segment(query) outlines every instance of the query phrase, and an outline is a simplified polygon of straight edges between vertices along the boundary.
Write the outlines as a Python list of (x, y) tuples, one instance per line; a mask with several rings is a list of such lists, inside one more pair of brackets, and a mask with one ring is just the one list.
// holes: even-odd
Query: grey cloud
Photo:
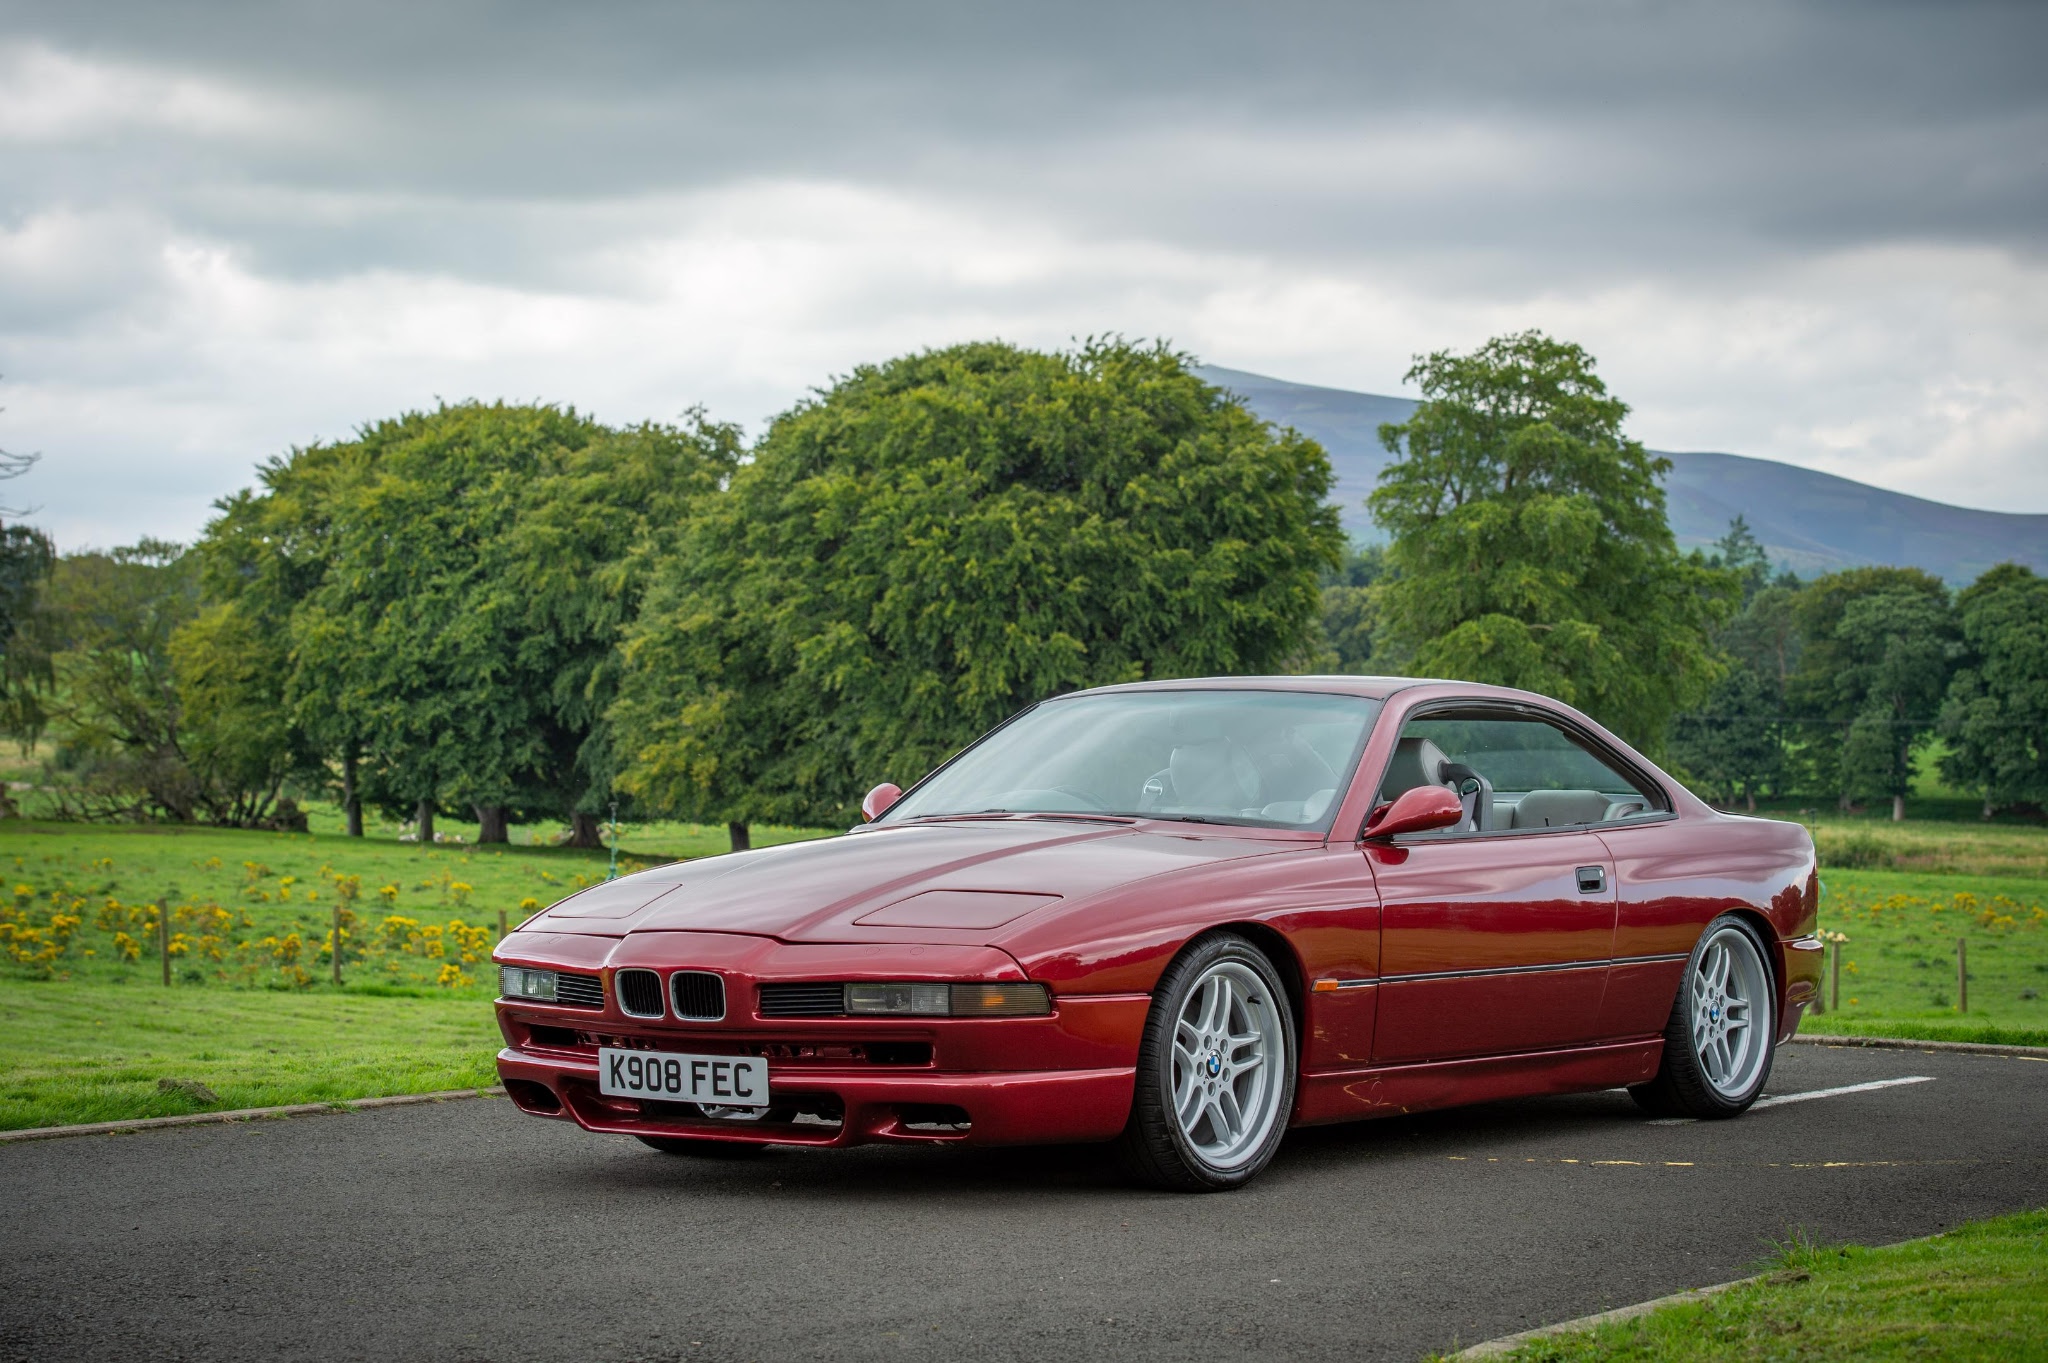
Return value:
[[(0, 396), (2, 443), (49, 450), (38, 479), (72, 478), (75, 534), (105, 540), (159, 508), (185, 526), (260, 456), (442, 392), (601, 401), (614, 420), (669, 415), (696, 398), (752, 423), (837, 367), (910, 346), (996, 332), (1045, 344), (1088, 329), (1161, 330), (1215, 359), (1323, 382), (1392, 387), (1406, 353), (1532, 322), (1595, 331), (1668, 443), (1860, 461), (1860, 420), (1886, 460), (1923, 458), (1955, 407), (1943, 384), (2000, 417), (1998, 466), (1953, 479), (1913, 474), (1982, 499), (2039, 441), (2048, 339), (2025, 313), (2048, 243), (2048, 4), (1678, 4), (1623, 0), (1285, 4), (623, 3), (10, 3), (0, 0), (0, 79), (21, 54), (134, 87), (106, 118), (25, 118), (0, 88)], [(960, 258), (932, 267), (930, 245), (834, 241), (841, 224), (747, 221), (741, 233), (803, 237), (831, 258), (798, 274), (804, 298), (755, 309), (699, 282), (674, 290), (636, 252), (715, 253), (704, 223), (741, 189), (781, 184), (865, 196), (869, 233), (900, 207)], [(581, 309), (591, 348), (553, 353), (528, 333), (498, 349), (491, 301), (463, 297), (409, 331), (381, 331), (389, 313), (450, 282)], [(1970, 312), (1919, 279), (1882, 301), (1842, 257), (1920, 249), (1997, 257)], [(236, 277), (207, 293), (181, 259), (219, 251)], [(967, 278), (959, 259), (1039, 249), (1043, 259)], [(1741, 349), (1725, 332), (1780, 300)], [(795, 196), (777, 212), (831, 214), (831, 201)], [(1807, 371), (1780, 360), (1835, 348)]]
[[(1115, 229), (1186, 216), (1211, 238), (1334, 252), (1441, 240), (1447, 227), (1473, 245), (1540, 238), (1635, 256), (1677, 230), (1699, 251), (1832, 246), (1904, 235), (2038, 249), (2048, 222), (2042, 147), (2048, 146), (2048, 8), (2031, 5), (1359, 5), (881, 6), (825, 3), (728, 6), (303, 6), (285, 17), (228, 6), (95, 5), (16, 10), (9, 28), (85, 53), (194, 71), (332, 112), (308, 138), (177, 155), (140, 138), (94, 192), (246, 180), (303, 193), (441, 195), (527, 206), (700, 189), (744, 178), (833, 176), (1035, 202), (1056, 190), (1073, 219)], [(1258, 153), (1397, 132), (1425, 147), (1462, 127), (1496, 128), (1549, 147), (1538, 178), (1469, 166), (1473, 179), (1412, 186), (1352, 160), (1262, 183)], [(1276, 224), (1243, 211), (1247, 185), (1298, 207)], [(1115, 153), (1135, 143), (1156, 153), (1137, 167)], [(1217, 159), (1234, 146), (1255, 164)], [(251, 245), (274, 240), (251, 220)], [(280, 260), (302, 260), (279, 238)]]

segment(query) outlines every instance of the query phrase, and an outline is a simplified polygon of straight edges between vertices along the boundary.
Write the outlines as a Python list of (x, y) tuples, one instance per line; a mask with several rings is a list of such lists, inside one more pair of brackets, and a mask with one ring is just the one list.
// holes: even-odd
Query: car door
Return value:
[(1376, 1065), (1557, 1049), (1590, 1043), (1602, 1035), (1602, 1006), (1617, 925), (1614, 868), (1609, 849), (1595, 830), (1639, 797), (1632, 785), (1562, 724), (1522, 707), (1514, 712), (1468, 705), (1427, 711), (1406, 721), (1378, 795), (1384, 801), (1421, 782), (1451, 786), (1465, 798), (1468, 819), (1453, 830), (1364, 847), (1382, 903), (1381, 981), (1373, 1054)]

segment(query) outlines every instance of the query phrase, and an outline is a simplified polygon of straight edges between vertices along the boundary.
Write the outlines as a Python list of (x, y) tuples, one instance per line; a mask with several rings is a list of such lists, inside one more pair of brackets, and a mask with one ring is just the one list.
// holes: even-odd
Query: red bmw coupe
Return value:
[(500, 944), (500, 1075), (519, 1108), (685, 1155), (737, 1154), (767, 1144), (1109, 1142), (1143, 1181), (1205, 1191), (1243, 1184), (1272, 1158), (1287, 1128), (1526, 1095), (1625, 1087), (1651, 1112), (1729, 1118), (1753, 1102), (1819, 984), (1815, 852), (1800, 825), (1719, 814), (1583, 714), (1536, 694), (1478, 685), (1388, 678), (1290, 677), (1156, 682), (1067, 694), (1025, 709), (905, 792), (880, 785), (849, 835), (660, 867), (582, 891), (530, 919)]

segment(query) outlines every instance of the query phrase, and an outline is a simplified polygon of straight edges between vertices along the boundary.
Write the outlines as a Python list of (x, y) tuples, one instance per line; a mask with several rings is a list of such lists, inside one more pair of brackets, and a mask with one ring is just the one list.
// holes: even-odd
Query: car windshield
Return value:
[(1321, 828), (1332, 818), (1380, 703), (1363, 697), (1299, 692), (1194, 689), (1086, 695), (1043, 702), (979, 741), (889, 809), (884, 823), (929, 817), (998, 813), (1099, 814), (1294, 828)]

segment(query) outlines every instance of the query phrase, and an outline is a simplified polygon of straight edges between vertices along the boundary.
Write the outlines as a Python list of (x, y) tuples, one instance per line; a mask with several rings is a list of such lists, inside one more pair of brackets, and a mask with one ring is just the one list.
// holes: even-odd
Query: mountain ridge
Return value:
[[(1919, 567), (1954, 584), (1966, 583), (1997, 563), (2013, 561), (2048, 574), (2048, 514), (1994, 512), (1954, 506), (1866, 485), (1840, 476), (1758, 457), (1716, 452), (1652, 451), (1673, 462), (1665, 482), (1671, 526), (1681, 548), (1703, 547), (1723, 536), (1735, 515), (1743, 516), (1776, 565), (1806, 575), (1877, 563)], [(1245, 371), (1204, 364), (1195, 371), (1207, 381), (1237, 394), (1259, 417), (1316, 439), (1329, 455), (1336, 478), (1333, 495), (1347, 532), (1362, 540), (1379, 537), (1363, 504), (1391, 456), (1378, 444), (1378, 425), (1405, 421), (1417, 405), (1413, 399), (1301, 384)]]

